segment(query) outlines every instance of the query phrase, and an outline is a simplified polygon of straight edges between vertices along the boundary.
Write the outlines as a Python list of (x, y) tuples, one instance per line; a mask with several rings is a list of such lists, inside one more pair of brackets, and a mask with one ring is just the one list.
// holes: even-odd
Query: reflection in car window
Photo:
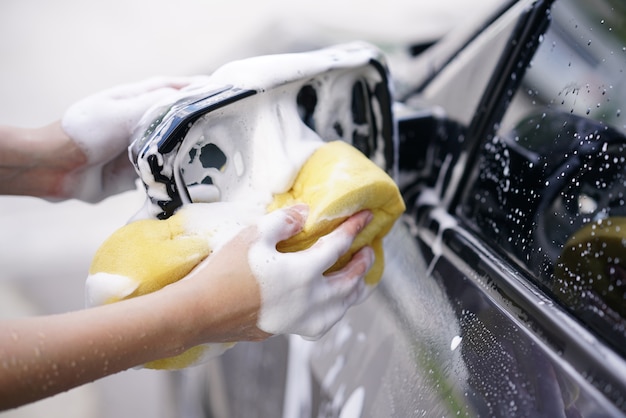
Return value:
[(496, 125), (496, 134), (482, 148), (478, 172), (464, 209), (479, 230), (522, 265), (545, 291), (624, 353), (626, 347), (626, 113), (626, 35), (626, 3), (616, 0), (558, 0), (552, 8), (552, 21), (502, 121)]

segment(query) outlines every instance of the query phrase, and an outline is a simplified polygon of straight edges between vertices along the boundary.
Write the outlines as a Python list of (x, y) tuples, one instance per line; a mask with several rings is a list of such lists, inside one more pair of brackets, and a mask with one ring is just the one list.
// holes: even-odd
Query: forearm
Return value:
[(5, 126), (0, 126), (0, 194), (25, 195), (41, 197), (64, 197), (63, 178), (70, 172), (85, 163), (85, 156), (63, 130), (58, 122), (40, 128), (30, 129)]
[(115, 373), (156, 360), (177, 355), (194, 346), (205, 343), (263, 339), (269, 336), (256, 327), (260, 298), (257, 284), (252, 276), (243, 277), (230, 256), (204, 261), (183, 280), (154, 293), (91, 309), (43, 317), (36, 317), (0, 322), (0, 410), (17, 406), (53, 395)]
[(177, 354), (188, 348), (184, 341), (190, 339), (185, 322), (189, 322), (168, 298), (148, 296), (97, 308), (51, 316), (27, 318), (0, 323), (0, 410), (17, 406), (53, 395), (123, 370), (157, 359)]

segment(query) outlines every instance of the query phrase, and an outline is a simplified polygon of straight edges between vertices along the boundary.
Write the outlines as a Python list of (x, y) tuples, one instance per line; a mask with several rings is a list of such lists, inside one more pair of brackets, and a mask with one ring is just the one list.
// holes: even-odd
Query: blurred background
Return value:
[[(327, 0), (313, 2), (268, 0), (261, 2), (249, 0), (182, 0), (175, 2), (160, 0), (110, 0), (106, 2), (90, 0), (2, 0), (0, 7), (0, 123), (26, 127), (37, 127), (59, 119), (67, 107), (79, 99), (105, 88), (158, 75), (178, 75), (207, 74), (220, 65), (231, 60), (261, 54), (308, 50), (336, 43), (360, 39), (369, 41), (392, 53), (412, 44), (435, 40), (462, 22), (467, 16), (497, 1), (466, 2), (459, 0), (441, 0), (434, 2), (403, 0), (374, 0), (366, 2)], [(0, 318), (64, 312), (83, 308), (83, 284), (92, 256), (102, 241), (131, 217), (142, 205), (145, 196), (138, 190), (112, 197), (96, 205), (73, 201), (54, 203), (27, 197), (0, 197)], [(168, 372), (130, 370), (40, 402), (0, 414), (0, 418), (17, 417), (165, 417), (174, 416), (172, 408), (177, 380)]]

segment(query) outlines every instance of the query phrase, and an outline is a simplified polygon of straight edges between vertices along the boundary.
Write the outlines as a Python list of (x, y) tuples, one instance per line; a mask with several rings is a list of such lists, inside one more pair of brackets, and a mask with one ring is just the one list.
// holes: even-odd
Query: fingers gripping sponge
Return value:
[(323, 145), (307, 160), (299, 172), (291, 188), (288, 192), (275, 196), (273, 203), (268, 207), (269, 211), (298, 203), (306, 203), (311, 209), (303, 230), (289, 239), (278, 244), (277, 249), (284, 252), (298, 251), (310, 247), (319, 238), (329, 233), (351, 215), (361, 210), (368, 209), (373, 213), (373, 219), (357, 236), (348, 252), (339, 259), (327, 272), (340, 270), (351, 259), (353, 254), (366, 245), (372, 246), (377, 258), (365, 278), (367, 284), (375, 284), (380, 280), (384, 267), (384, 257), (382, 240), (405, 209), (405, 205), (397, 186), (387, 174), (353, 146), (341, 141), (335, 141)]

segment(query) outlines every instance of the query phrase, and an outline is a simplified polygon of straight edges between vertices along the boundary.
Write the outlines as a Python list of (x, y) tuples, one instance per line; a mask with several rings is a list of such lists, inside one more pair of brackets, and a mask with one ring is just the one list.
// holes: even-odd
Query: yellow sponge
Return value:
[(179, 213), (164, 221), (152, 219), (140, 220), (129, 224), (119, 229), (105, 241), (95, 254), (88, 274), (104, 273), (129, 277), (136, 283), (136, 289), (130, 294), (120, 297), (114, 293), (104, 303), (115, 302), (123, 298), (142, 295), (155, 291), (184, 277), (201, 261), (211, 252), (207, 240), (200, 236), (187, 234), (183, 223), (185, 217)]
[(382, 241), (394, 223), (405, 210), (405, 205), (397, 186), (387, 174), (353, 146), (341, 141), (335, 141), (323, 145), (307, 160), (299, 172), (290, 190), (275, 197), (274, 201), (267, 207), (269, 211), (303, 202), (309, 206), (310, 212), (303, 230), (297, 235), (279, 243), (277, 247), (279, 251), (290, 252), (302, 250), (311, 246), (321, 237), (329, 233), (351, 215), (363, 209), (369, 209), (373, 214), (373, 218), (355, 239), (348, 253), (343, 256), (327, 271), (331, 272), (342, 268), (350, 260), (353, 254), (365, 245), (371, 245), (376, 255), (376, 261), (365, 278), (366, 284), (375, 284), (380, 280), (384, 267), (384, 257)]

